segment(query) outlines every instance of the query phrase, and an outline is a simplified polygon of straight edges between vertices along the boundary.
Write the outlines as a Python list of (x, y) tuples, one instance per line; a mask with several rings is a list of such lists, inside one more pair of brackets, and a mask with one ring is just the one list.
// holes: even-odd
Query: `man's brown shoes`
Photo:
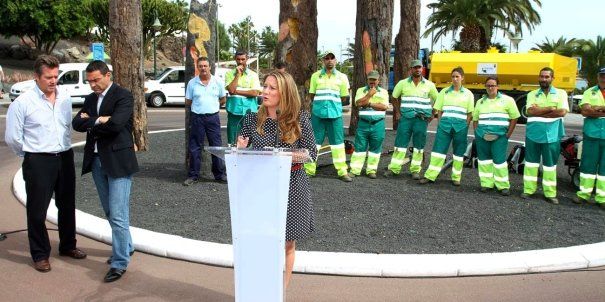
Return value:
[(73, 249), (68, 251), (60, 252), (60, 256), (64, 256), (73, 258), (74, 259), (83, 259), (87, 257), (87, 254), (81, 250), (77, 248), (75, 248)]
[(48, 259), (42, 259), (44, 260), (36, 261), (35, 261), (33, 265), (36, 270), (40, 272), (49, 272), (51, 269), (50, 263), (49, 263)]

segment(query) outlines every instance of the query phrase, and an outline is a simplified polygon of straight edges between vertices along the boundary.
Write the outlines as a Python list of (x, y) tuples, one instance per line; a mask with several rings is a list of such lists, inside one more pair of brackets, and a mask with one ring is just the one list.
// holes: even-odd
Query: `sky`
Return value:
[[(572, 2), (551, 0), (542, 0), (542, 7), (538, 9), (542, 19), (542, 23), (536, 27), (532, 33), (525, 29), (523, 39), (518, 46), (520, 52), (527, 51), (548, 37), (550, 41), (560, 37), (590, 39), (595, 40), (599, 33), (603, 35), (598, 29), (602, 19), (602, 9), (588, 9), (592, 8), (603, 7), (602, 0), (577, 0)], [(319, 31), (318, 44), (319, 51), (332, 50), (339, 57), (346, 47), (347, 43), (354, 40), (356, 11), (356, 0), (317, 0), (318, 6), (318, 14), (317, 18)], [(227, 26), (240, 21), (250, 15), (257, 31), (261, 31), (263, 27), (269, 26), (278, 32), (279, 0), (255, 0), (251, 1), (235, 0), (217, 0), (219, 4), (219, 19)], [(434, 0), (421, 0), (421, 34), (424, 32), (426, 21), (431, 12), (426, 6)], [(432, 46), (435, 51), (451, 48), (452, 41), (451, 34)], [(393, 40), (399, 29), (399, 1), (395, 0), (395, 10), (393, 24)], [(501, 31), (496, 33), (496, 41), (508, 46), (510, 42)], [(430, 37), (421, 39), (420, 48), (431, 48)]]

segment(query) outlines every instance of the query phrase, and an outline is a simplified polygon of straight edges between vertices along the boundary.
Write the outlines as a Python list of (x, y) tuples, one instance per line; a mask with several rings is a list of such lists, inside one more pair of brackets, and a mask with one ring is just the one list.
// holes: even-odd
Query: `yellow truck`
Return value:
[(484, 82), (487, 76), (494, 75), (499, 78), (499, 91), (514, 98), (522, 114), (519, 120), (520, 124), (526, 122), (525, 110), (526, 96), (528, 92), (539, 88), (538, 77), (540, 69), (544, 67), (550, 67), (555, 71), (554, 86), (571, 94), (576, 86), (577, 64), (576, 59), (552, 53), (529, 52), (525, 53), (500, 53), (492, 51), (485, 53), (434, 53), (431, 57), (429, 79), (440, 89), (451, 85), (451, 70), (458, 66), (464, 68), (465, 74), (463, 85), (474, 93), (476, 100), (485, 94)]

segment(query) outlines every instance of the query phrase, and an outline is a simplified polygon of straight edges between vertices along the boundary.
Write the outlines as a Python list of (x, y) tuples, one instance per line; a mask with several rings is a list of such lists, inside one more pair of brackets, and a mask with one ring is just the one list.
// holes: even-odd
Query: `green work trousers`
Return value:
[(509, 189), (510, 187), (508, 171), (507, 156), (508, 139), (505, 135), (501, 135), (495, 141), (487, 141), (482, 138), (477, 136), (475, 139), (475, 144), (477, 151), (479, 176), (481, 187), (490, 188), (496, 187), (498, 190)]
[(413, 118), (401, 118), (399, 122), (394, 145), (394, 152), (388, 167), (394, 174), (400, 174), (405, 157), (406, 150), (410, 140), (412, 138), (413, 149), (412, 160), (411, 160), (409, 169), (411, 173), (420, 173), (426, 141), (428, 121), (426, 121), (415, 117)]
[(560, 142), (546, 143), (539, 143), (526, 139), (525, 148), (524, 185), (524, 193), (529, 195), (534, 194), (537, 190), (538, 177), (540, 162), (542, 162), (543, 169), (542, 182), (543, 191), (545, 197), (552, 198), (556, 197), (557, 193), (556, 194), (557, 179), (556, 168), (560, 152)]
[(385, 136), (385, 124), (384, 119), (371, 122), (360, 118), (359, 121), (354, 144), (355, 150), (351, 157), (350, 168), (351, 174), (360, 175), (365, 162), (366, 154), (367, 152), (368, 156), (366, 171), (367, 174), (376, 173), (382, 150), (382, 146)]
[(452, 144), (453, 150), (453, 160), (451, 178), (454, 181), (460, 181), (463, 167), (463, 161), (467, 146), (468, 143), (467, 138), (468, 127), (466, 127), (460, 131), (456, 132), (452, 129), (445, 131), (438, 127), (434, 144), (431, 155), (430, 163), (429, 166), (425, 172), (424, 177), (433, 181), (437, 178), (445, 162), (447, 152), (449, 148), (450, 144)]
[[(318, 151), (320, 149), (327, 134), (332, 156), (334, 166), (339, 176), (347, 175), (348, 171), (348, 166), (346, 162), (346, 156), (344, 142), (344, 134), (343, 121), (342, 117), (332, 118), (320, 118), (312, 114), (311, 121)], [(316, 171), (316, 162), (304, 164), (305, 171), (309, 175), (315, 175)]]
[(595, 201), (598, 203), (605, 203), (605, 139), (597, 139), (584, 136), (582, 146), (582, 154), (580, 166), (580, 189), (577, 193), (577, 196), (585, 200), (589, 200), (595, 187), (595, 180), (596, 182), (596, 188)]

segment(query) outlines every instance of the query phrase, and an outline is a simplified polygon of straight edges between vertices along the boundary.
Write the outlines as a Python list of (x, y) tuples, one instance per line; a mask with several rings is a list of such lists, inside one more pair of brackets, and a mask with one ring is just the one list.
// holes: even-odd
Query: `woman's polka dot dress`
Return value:
[[(286, 241), (305, 239), (314, 231), (314, 218), (313, 205), (311, 198), (310, 186), (308, 177), (303, 168), (291, 172), (287, 210), (286, 233)], [(245, 116), (240, 134), (245, 137), (249, 137), (249, 145), (255, 148), (274, 147), (276, 138), (277, 124), (275, 120), (268, 118), (265, 123), (263, 128), (265, 134), (261, 136), (256, 130), (257, 124), (257, 113), (250, 113)], [(283, 148), (303, 148), (308, 149), (311, 157), (314, 161), (317, 156), (317, 151), (309, 114), (302, 110), (300, 115), (301, 137), (291, 145), (280, 141), (278, 147)]]

